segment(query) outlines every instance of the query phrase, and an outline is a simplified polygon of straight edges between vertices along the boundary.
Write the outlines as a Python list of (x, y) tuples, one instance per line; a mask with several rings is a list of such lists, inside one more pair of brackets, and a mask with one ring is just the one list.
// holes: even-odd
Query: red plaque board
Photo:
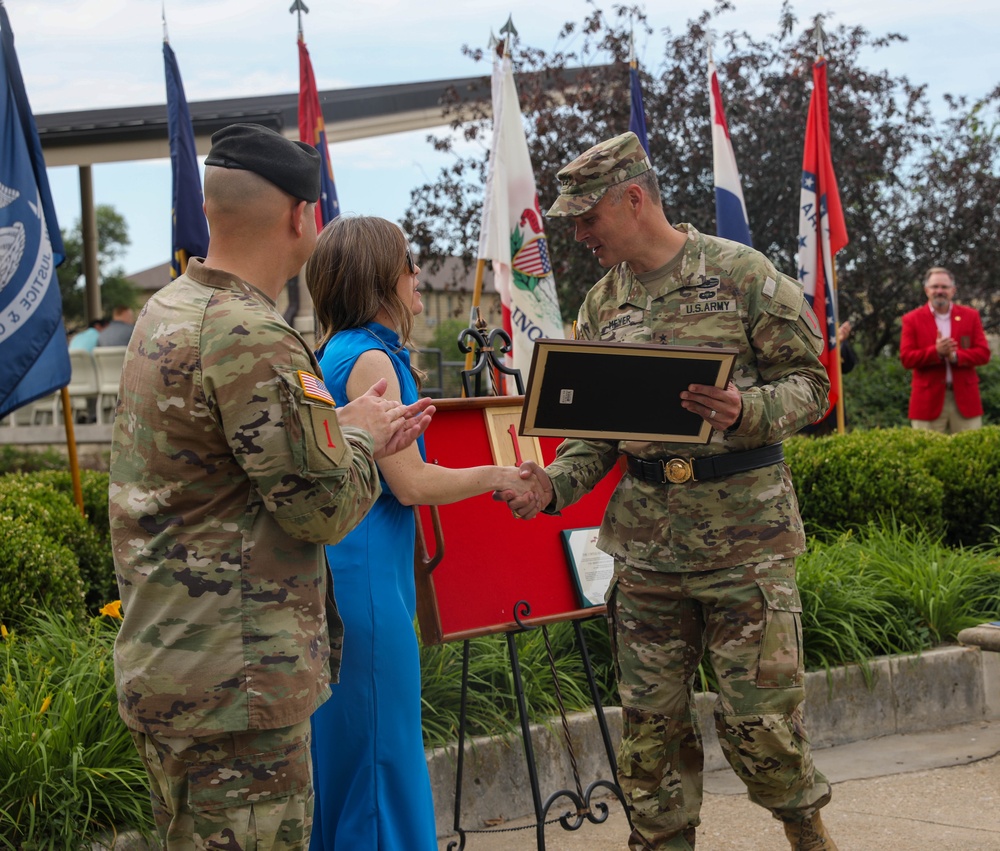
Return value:
[[(581, 606), (561, 539), (562, 530), (599, 526), (611, 494), (621, 475), (618, 466), (588, 495), (556, 516), (540, 515), (531, 521), (517, 520), (506, 506), (486, 494), (433, 510), (423, 505), (417, 513), (418, 535), (416, 574), (418, 619), (423, 643), (434, 644), (518, 629), (515, 611), (523, 624), (537, 624), (588, 617), (603, 612), (603, 608)], [(436, 401), (437, 411), (425, 435), (427, 462), (452, 467), (514, 463), (517, 455), (547, 463), (554, 457), (559, 438), (517, 438), (517, 446), (509, 424), (519, 422), (523, 397), (488, 397)], [(427, 555), (422, 553), (421, 541), (426, 541)]]

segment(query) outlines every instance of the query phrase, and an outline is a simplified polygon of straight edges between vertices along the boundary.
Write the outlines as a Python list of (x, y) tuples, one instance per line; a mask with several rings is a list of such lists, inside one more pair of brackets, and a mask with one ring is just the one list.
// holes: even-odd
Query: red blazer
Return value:
[[(938, 334), (936, 322), (928, 305), (925, 304), (903, 316), (900, 355), (904, 367), (912, 371), (911, 393), (908, 417), (913, 420), (932, 420), (940, 416), (944, 403), (946, 383), (946, 368), (935, 347)], [(973, 308), (952, 304), (952, 338), (958, 341), (958, 363), (951, 365), (953, 393), (959, 413), (966, 418), (981, 416), (983, 411), (979, 390), (979, 379), (975, 367), (985, 364), (990, 360), (990, 352), (978, 312)]]

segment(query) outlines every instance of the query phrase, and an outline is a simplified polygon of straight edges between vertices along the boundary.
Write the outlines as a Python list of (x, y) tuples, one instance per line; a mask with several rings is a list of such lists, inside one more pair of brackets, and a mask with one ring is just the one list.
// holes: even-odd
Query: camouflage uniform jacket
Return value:
[(338, 675), (342, 623), (327, 595), (327, 573), (322, 544), (336, 542), (362, 518), (380, 493), (370, 434), (338, 426), (332, 398), (325, 402), (318, 364), (303, 340), (287, 325), (268, 298), (245, 282), (192, 259), (185, 274), (152, 297), (142, 312), (127, 351), (113, 433), (110, 476), (110, 517), (113, 551), (125, 617), (114, 649), (119, 710), (128, 727), (156, 735), (210, 736), (225, 732), (285, 727), (306, 719), (329, 695), (329, 681)]
[[(799, 283), (779, 273), (762, 254), (741, 244), (702, 235), (689, 225), (677, 226), (688, 237), (677, 264), (668, 264), (668, 273), (645, 286), (623, 262), (589, 290), (578, 316), (580, 338), (692, 346), (738, 348), (733, 379), (742, 396), (743, 413), (737, 426), (724, 433), (713, 431), (709, 444), (567, 440), (560, 446), (555, 460), (547, 467), (555, 492), (555, 510), (575, 501), (599, 481), (624, 452), (647, 459), (677, 456), (692, 458), (751, 449), (777, 442), (817, 419), (827, 408), (828, 378), (816, 355), (822, 348), (818, 324)], [(600, 532), (599, 546), (616, 558), (640, 568), (673, 572), (722, 568), (801, 553), (805, 543), (800, 514), (787, 465), (778, 464), (719, 479), (673, 484), (649, 484), (626, 474), (609, 501)], [(650, 387), (647, 404), (658, 405), (656, 387)]]

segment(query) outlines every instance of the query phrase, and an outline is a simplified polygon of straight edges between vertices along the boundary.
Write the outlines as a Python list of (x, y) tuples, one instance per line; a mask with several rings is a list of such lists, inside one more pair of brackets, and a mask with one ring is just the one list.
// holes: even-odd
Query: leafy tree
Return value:
[[(125, 278), (124, 270), (118, 262), (130, 242), (127, 223), (122, 215), (111, 205), (97, 205), (95, 210), (98, 250), (98, 270), (100, 278), (102, 304), (106, 309), (118, 304), (134, 305), (136, 300), (136, 290)], [(62, 231), (66, 257), (64, 263), (56, 269), (62, 296), (64, 317), (67, 325), (81, 324), (85, 322), (84, 258), (82, 223), (79, 218), (70, 232)]]
[[(851, 243), (838, 256), (841, 315), (854, 320), (855, 338), (869, 355), (896, 347), (900, 313), (922, 302), (921, 275), (930, 264), (952, 265), (959, 277), (962, 298), (983, 308), (986, 328), (1000, 327), (1000, 302), (989, 282), (1000, 260), (998, 233), (1000, 87), (975, 104), (951, 98), (952, 117), (939, 128), (931, 114), (924, 86), (862, 65), (862, 53), (889, 48), (906, 37), (895, 33), (875, 37), (862, 27), (841, 25), (826, 31), (832, 150)], [(716, 38), (716, 57), (729, 126), (737, 152), (755, 245), (788, 273), (795, 275), (801, 164), (816, 47), (812, 22), (801, 26), (786, 1), (775, 34), (759, 40), (744, 32), (728, 31)], [(641, 8), (621, 6), (609, 14), (594, 6), (581, 24), (565, 23), (553, 51), (514, 45), (520, 103), (543, 210), (557, 195), (556, 171), (588, 147), (627, 130), (629, 110), (627, 58), (630, 26), (649, 28)], [(706, 233), (715, 233), (711, 130), (707, 88), (705, 46), (709, 28), (719, 29), (734, 3), (719, 0), (713, 10), (689, 21), (681, 33), (664, 30), (666, 48), (660, 65), (642, 73), (651, 159), (657, 171), (668, 218), (673, 222), (689, 221)], [(405, 224), (428, 262), (455, 254), (471, 265), (477, 239), (492, 127), (489, 102), (460, 106), (457, 96), (444, 107), (454, 132), (448, 137), (428, 137), (436, 148), (455, 155), (436, 180), (414, 189)], [(572, 319), (588, 288), (605, 273), (588, 253), (574, 244), (572, 222), (557, 218), (546, 223), (563, 317)], [(456, 140), (478, 143), (478, 150), (468, 155)], [(463, 51), (476, 61), (490, 58), (466, 46)]]

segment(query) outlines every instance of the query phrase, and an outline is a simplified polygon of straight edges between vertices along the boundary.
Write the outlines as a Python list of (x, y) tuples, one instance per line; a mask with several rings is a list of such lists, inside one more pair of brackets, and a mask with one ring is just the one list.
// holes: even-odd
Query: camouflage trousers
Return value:
[(304, 851), (308, 848), (313, 814), (313, 799), (309, 721), (284, 728), (225, 734), (207, 738), (153, 736), (132, 730), (134, 741), (149, 777), (153, 812), (159, 840), (166, 851), (221, 849), (228, 851)]
[(675, 573), (641, 570), (618, 563), (616, 580), (607, 602), (623, 715), (623, 737), (619, 758), (619, 781), (627, 802), (634, 831), (629, 845), (633, 850), (690, 849), (702, 802), (703, 751), (693, 696), (693, 681), (706, 652), (719, 683), (714, 720), (722, 748), (731, 767), (747, 786), (750, 798), (780, 818), (793, 821), (807, 818), (830, 800), (830, 784), (814, 766), (800, 710), (804, 698), (801, 617), (794, 559), (782, 559), (714, 571)]

